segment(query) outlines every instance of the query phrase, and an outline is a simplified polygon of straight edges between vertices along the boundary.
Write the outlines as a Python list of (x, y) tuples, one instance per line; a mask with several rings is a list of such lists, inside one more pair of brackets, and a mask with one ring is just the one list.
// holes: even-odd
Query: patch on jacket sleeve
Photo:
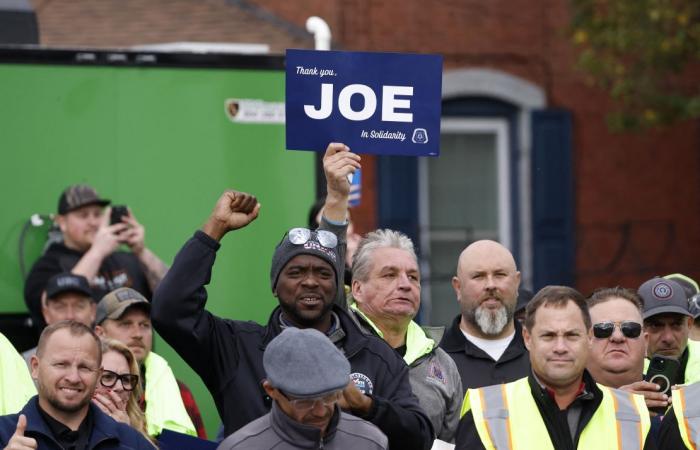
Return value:
[(434, 361), (430, 361), (427, 378), (438, 381), (443, 384), (447, 384), (447, 381), (442, 370), (441, 366), (437, 360), (432, 360)]
[(361, 373), (355, 372), (350, 375), (350, 377), (360, 391), (361, 391), (366, 395), (371, 395), (373, 392), (373, 384), (369, 377)]

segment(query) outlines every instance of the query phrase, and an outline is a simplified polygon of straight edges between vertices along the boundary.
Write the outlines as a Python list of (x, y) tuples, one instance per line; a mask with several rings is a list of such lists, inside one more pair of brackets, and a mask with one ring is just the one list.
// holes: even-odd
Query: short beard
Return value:
[(498, 336), (512, 320), (514, 311), (506, 305), (502, 304), (497, 310), (493, 311), (480, 305), (475, 309), (469, 309), (463, 313), (465, 318), (468, 322), (476, 327), (486, 336)]
[(333, 307), (333, 301), (323, 306), (316, 316), (312, 317), (305, 317), (299, 313), (299, 311), (294, 307), (280, 301), (279, 304), (281, 308), (284, 318), (293, 325), (300, 328), (314, 328), (323, 321), (325, 317), (329, 314)]

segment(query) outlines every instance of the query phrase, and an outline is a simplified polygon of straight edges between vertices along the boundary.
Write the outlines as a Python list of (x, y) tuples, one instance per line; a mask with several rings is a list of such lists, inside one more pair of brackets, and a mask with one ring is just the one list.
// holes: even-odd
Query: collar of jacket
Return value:
[[(119, 435), (117, 429), (117, 422), (112, 420), (90, 401), (89, 407), (93, 416), (93, 428), (90, 433), (88, 443), (88, 448), (92, 448), (102, 441), (109, 440), (119, 441)], [(34, 396), (27, 403), (20, 413), (25, 415), (27, 419), (27, 424), (26, 433), (33, 433), (40, 434), (53, 441), (58, 445), (50, 429), (42, 417), (38, 409), (38, 396)]]
[[(428, 338), (420, 326), (415, 321), (411, 320), (408, 326), (406, 334), (406, 352), (403, 358), (407, 365), (409, 366), (419, 359), (431, 353), (436, 345), (432, 339)], [(374, 334), (383, 339), (383, 333), (359, 308), (354, 300), (348, 304), (352, 315), (357, 318), (361, 329), (369, 333)]]
[(279, 407), (277, 402), (273, 402), (270, 421), (272, 428), (278, 436), (286, 442), (298, 448), (323, 448), (320, 444), (325, 444), (332, 440), (335, 434), (340, 418), (340, 409), (336, 406), (325, 435), (321, 438), (321, 429), (300, 423), (287, 416)]
[[(335, 343), (344, 353), (349, 358), (364, 348), (367, 344), (367, 338), (356, 323), (352, 319), (349, 315), (349, 313), (339, 306), (334, 304), (331, 310), (338, 316), (340, 323), (340, 327), (345, 335), (343, 339)], [(278, 318), (281, 313), (281, 307), (277, 306), (272, 312), (267, 323), (264, 336), (261, 343), (260, 348), (263, 351), (272, 339), (282, 332), (282, 327)]]
[[(446, 331), (440, 345), (446, 352), (458, 353), (463, 352), (472, 357), (492, 360), (492, 358), (485, 352), (466, 338), (460, 328), (461, 314), (455, 318), (450, 326)], [(503, 362), (516, 359), (527, 352), (522, 335), (522, 325), (516, 320), (514, 323), (515, 335), (498, 362)]]

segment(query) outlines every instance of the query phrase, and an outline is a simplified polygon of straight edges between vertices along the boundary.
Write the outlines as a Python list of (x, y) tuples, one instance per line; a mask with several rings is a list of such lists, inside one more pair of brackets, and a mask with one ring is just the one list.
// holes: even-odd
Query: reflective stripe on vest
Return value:
[(700, 439), (700, 400), (700, 383), (696, 383), (688, 386), (679, 387), (672, 395), (679, 400), (674, 400), (674, 406), (673, 410), (680, 428), (681, 436), (687, 448), (695, 450)]
[[(483, 443), (487, 449), (506, 450), (537, 449), (554, 448), (538, 409), (533, 411), (537, 406), (532, 397), (527, 378), (511, 383), (470, 390), (469, 399), (476, 426)], [(630, 393), (599, 386), (603, 393), (603, 400), (591, 419), (579, 437), (578, 449), (609, 450), (642, 450), (649, 427), (649, 418), (643, 399)], [(510, 394), (512, 399), (518, 399), (509, 407), (508, 400)], [(520, 437), (514, 440), (514, 435)]]
[(512, 449), (508, 407), (507, 400), (507, 396), (505, 392), (505, 385), (493, 385), (478, 390), (483, 410), (483, 417), (486, 423), (487, 431), (496, 449)]
[(617, 432), (618, 448), (622, 450), (631, 450), (643, 448), (644, 441), (642, 435), (642, 430), (640, 417), (635, 407), (630, 393), (615, 389), (606, 389), (611, 393), (615, 406), (615, 416), (617, 420)]

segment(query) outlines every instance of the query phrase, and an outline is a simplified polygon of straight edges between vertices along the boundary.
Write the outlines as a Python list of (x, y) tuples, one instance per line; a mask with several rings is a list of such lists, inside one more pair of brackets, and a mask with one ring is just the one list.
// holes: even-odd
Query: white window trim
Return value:
[[(510, 154), (510, 142), (508, 130), (508, 122), (504, 119), (482, 119), (466, 118), (442, 118), (441, 123), (441, 134), (493, 134), (495, 138), (497, 166), (498, 230), (498, 240), (507, 248), (511, 248), (512, 240), (512, 229), (511, 204), (510, 191), (511, 187)], [(420, 246), (422, 256), (420, 268), (424, 282), (422, 287), (423, 319), (426, 323), (430, 323), (432, 308), (430, 268), (429, 264), (431, 236), (430, 227), (429, 199), (428, 158), (420, 158), (418, 168), (419, 190), (418, 194), (419, 208)]]

